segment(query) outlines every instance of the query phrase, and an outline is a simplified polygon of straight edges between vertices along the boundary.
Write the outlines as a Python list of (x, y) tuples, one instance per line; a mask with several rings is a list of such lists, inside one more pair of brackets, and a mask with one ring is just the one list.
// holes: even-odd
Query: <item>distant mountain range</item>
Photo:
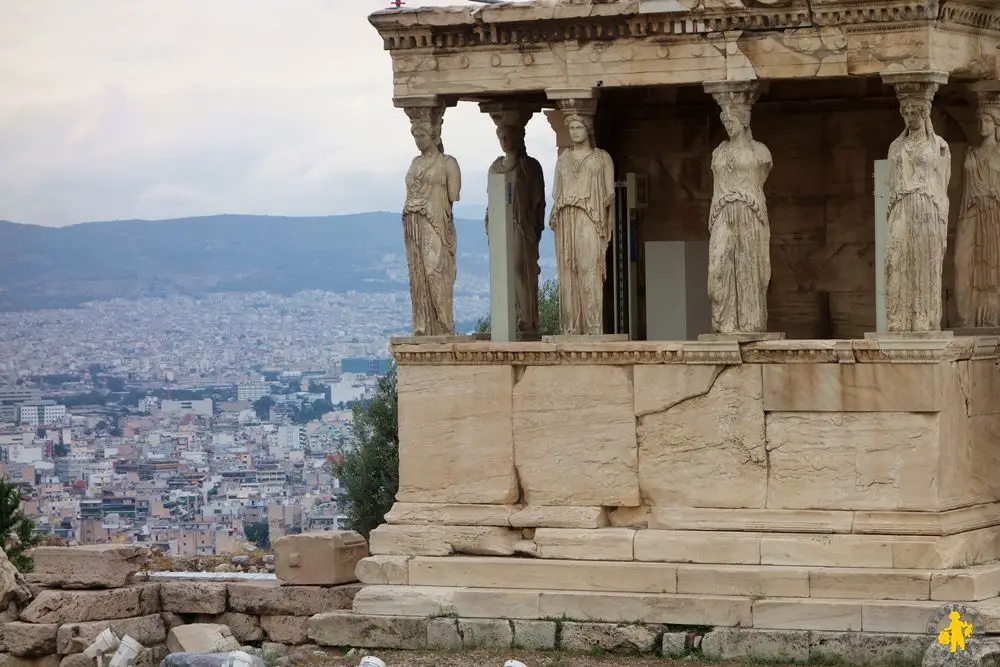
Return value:
[[(358, 214), (309, 218), (239, 215), (226, 215), (153, 221), (129, 220), (84, 223), (58, 228), (0, 221), (0, 311), (73, 307), (90, 300), (176, 295), (198, 296), (214, 292), (264, 292), (291, 294), (304, 290), (376, 292), (408, 290), (400, 214), (393, 212), (369, 212)], [(488, 280), (488, 246), (481, 216), (474, 219), (457, 219), (459, 282)], [(554, 262), (550, 234), (543, 241), (543, 267)], [(475, 213), (467, 207), (457, 213)]]

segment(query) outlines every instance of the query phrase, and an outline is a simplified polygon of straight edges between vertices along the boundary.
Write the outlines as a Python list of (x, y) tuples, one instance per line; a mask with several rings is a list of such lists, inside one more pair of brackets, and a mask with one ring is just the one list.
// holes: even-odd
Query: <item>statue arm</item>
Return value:
[(603, 232), (604, 241), (606, 244), (612, 235), (614, 224), (615, 184), (614, 175), (614, 166), (610, 154), (602, 150), (602, 160), (604, 164), (604, 177), (605, 193), (607, 197), (605, 208), (605, 228)]
[(553, 207), (550, 219), (550, 228), (554, 220), (555, 214), (558, 209), (561, 196), (562, 183), (561, 182), (562, 178), (560, 168), (559, 160), (557, 159), (556, 167), (554, 176), (553, 193), (552, 191), (553, 203)]
[(453, 203), (460, 200), (461, 182), (461, 174), (459, 165), (456, 159), (448, 155), (446, 163), (447, 184), (449, 200)]

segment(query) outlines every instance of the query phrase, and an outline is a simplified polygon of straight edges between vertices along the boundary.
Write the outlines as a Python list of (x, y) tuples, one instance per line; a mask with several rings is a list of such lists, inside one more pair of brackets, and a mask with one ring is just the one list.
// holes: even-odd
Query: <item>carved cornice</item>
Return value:
[(945, 340), (882, 341), (866, 340), (786, 340), (745, 343), (723, 341), (562, 343), (532, 342), (496, 343), (483, 341), (462, 343), (394, 343), (390, 345), (391, 354), (400, 365), (610, 365), (689, 364), (734, 365), (744, 363), (938, 363), (958, 360), (998, 358), (998, 337), (957, 337)]
[(601, 11), (579, 11), (581, 5), (547, 4), (531, 2), (505, 4), (494, 7), (456, 10), (428, 8), (378, 11), (368, 18), (384, 39), (384, 49), (394, 51), (423, 49), (452, 51), (456, 49), (473, 50), (504, 45), (525, 47), (570, 41), (586, 42), (645, 37), (675, 40), (731, 31), (770, 31), (822, 26), (837, 26), (876, 31), (892, 31), (935, 22), (1000, 31), (1000, 10), (980, 6), (971, 1), (903, 0), (783, 0), (766, 4), (745, 0), (745, 7), (710, 10), (695, 8), (686, 12), (643, 11), (641, 2), (623, 2), (600, 4)]

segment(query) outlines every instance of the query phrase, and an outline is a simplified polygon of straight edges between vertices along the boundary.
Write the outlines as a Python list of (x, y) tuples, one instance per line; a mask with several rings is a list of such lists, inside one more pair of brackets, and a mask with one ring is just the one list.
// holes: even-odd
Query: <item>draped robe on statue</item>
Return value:
[(726, 140), (713, 153), (711, 164), (714, 177), (714, 189), (709, 220), (709, 293), (714, 331), (719, 333), (764, 332), (767, 326), (767, 291), (771, 276), (769, 219), (763, 187), (771, 169), (772, 159), (770, 151), (762, 144), (753, 140), (743, 145)]
[(1000, 146), (991, 143), (968, 149), (965, 161), (965, 182), (956, 237), (955, 267), (956, 275), (956, 297), (959, 314), (963, 324), (970, 327), (1000, 327)]
[(513, 244), (516, 278), (515, 310), (517, 319), (517, 330), (523, 332), (535, 332), (539, 330), (538, 312), (539, 245), (544, 227), (545, 196), (543, 171), (539, 162), (523, 152), (511, 165), (505, 164), (505, 157), (499, 157), (490, 168), (491, 173), (506, 173), (513, 170), (513, 201), (511, 206), (513, 213), (515, 238)]
[(407, 192), (403, 213), (403, 222), (410, 283), (413, 334), (417, 336), (432, 335), (450, 335), (454, 333), (453, 294), (456, 275), (456, 258), (457, 240), (452, 211), (452, 199), (449, 190), (449, 169), (458, 170), (457, 162), (450, 156), (438, 153), (430, 156), (418, 156), (412, 162), (405, 179)]
[(613, 228), (614, 180), (613, 164), (610, 155), (605, 151), (595, 148), (579, 159), (572, 149), (564, 150), (557, 160), (550, 227), (554, 230), (559, 288), (560, 324), (563, 334), (601, 334), (603, 326), (603, 288), (606, 270), (606, 252)]
[(934, 133), (928, 120), (927, 137), (916, 137), (904, 134), (892, 143), (889, 150), (889, 201), (886, 234), (886, 311), (888, 330), (893, 331), (935, 331), (940, 329), (942, 318), (942, 273), (947, 240), (948, 206), (947, 188), (950, 177), (951, 159), (948, 144)]

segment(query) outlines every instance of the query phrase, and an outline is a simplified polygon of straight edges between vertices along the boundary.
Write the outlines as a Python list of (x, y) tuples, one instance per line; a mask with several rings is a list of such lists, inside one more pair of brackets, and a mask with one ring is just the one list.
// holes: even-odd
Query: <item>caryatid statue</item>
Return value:
[(413, 336), (454, 335), (453, 293), (456, 276), (456, 231), (453, 219), (453, 202), (460, 200), (461, 176), (458, 161), (444, 153), (441, 136), (444, 106), (405, 106), (404, 110), (411, 120), (411, 132), (420, 154), (414, 158), (406, 175), (406, 198), (402, 217), (410, 286)]
[(886, 82), (895, 86), (905, 128), (889, 147), (889, 194), (885, 252), (886, 280), (885, 304), (888, 330), (892, 332), (940, 331), (942, 318), (942, 277), (947, 237), (949, 202), (947, 190), (951, 171), (951, 156), (948, 144), (936, 134), (931, 122), (932, 101), (939, 84), (931, 78), (932, 73), (884, 75)]
[(727, 82), (704, 84), (721, 108), (721, 120), (728, 137), (713, 152), (711, 162), (714, 186), (708, 225), (709, 237), (708, 291), (710, 299), (713, 329), (717, 334), (762, 333), (767, 329), (767, 291), (771, 276), (769, 217), (763, 188), (772, 168), (772, 157), (768, 147), (754, 139), (750, 127), (752, 106), (760, 94), (757, 82)]
[[(525, 127), (533, 115), (530, 109), (492, 104), (481, 104), (482, 110), (488, 112), (497, 126), (497, 135), (503, 154), (494, 161), (490, 168), (490, 173), (512, 173), (512, 212), (514, 232), (511, 248), (514, 255), (515, 285), (514, 301), (518, 332), (533, 333), (539, 331), (538, 284), (540, 272), (539, 257), (539, 246), (545, 224), (545, 192), (543, 171), (539, 162), (527, 154), (525, 143)], [(488, 234), (489, 215), (487, 210), (486, 222)]]
[(606, 271), (606, 252), (612, 236), (615, 194), (614, 187), (614, 167), (610, 154), (594, 145), (594, 114), (597, 100), (567, 99), (559, 101), (572, 145), (560, 153), (556, 165), (550, 228), (554, 231), (559, 290), (560, 325), (563, 334), (599, 335), (603, 333), (603, 289)]
[(956, 236), (955, 265), (955, 288), (959, 317), (964, 327), (1000, 327), (1000, 141), (1000, 91), (978, 91), (977, 117), (981, 143), (968, 149), (964, 164), (964, 187)]

